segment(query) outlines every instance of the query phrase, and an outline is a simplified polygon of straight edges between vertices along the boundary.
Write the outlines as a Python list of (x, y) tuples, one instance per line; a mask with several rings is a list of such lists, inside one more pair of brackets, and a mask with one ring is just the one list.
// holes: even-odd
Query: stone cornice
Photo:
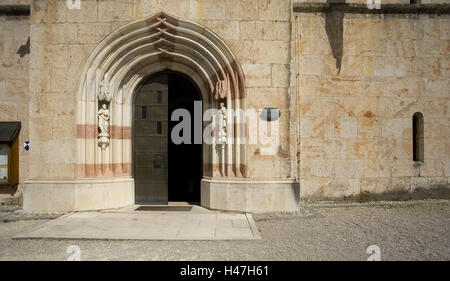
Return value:
[(0, 16), (30, 16), (30, 6), (28, 5), (0, 5)]
[(299, 2), (293, 4), (293, 9), (294, 13), (318, 13), (336, 11), (340, 11), (346, 13), (371, 14), (438, 14), (436, 15), (445, 14), (450, 14), (450, 4), (382, 4), (380, 9), (369, 9), (366, 4), (358, 3), (297, 3)]

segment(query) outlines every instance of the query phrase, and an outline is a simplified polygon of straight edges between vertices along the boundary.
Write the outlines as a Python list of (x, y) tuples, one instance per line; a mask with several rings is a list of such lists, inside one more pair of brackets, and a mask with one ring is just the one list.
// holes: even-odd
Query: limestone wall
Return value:
[(22, 126), (19, 135), (19, 184), (18, 189), (1, 190), (1, 201), (11, 199), (11, 193), (15, 197), (20, 194), (24, 180), (28, 178), (29, 153), (25, 151), (22, 144), (25, 140), (29, 140), (28, 113), (28, 101), (30, 97), (28, 88), (29, 78), (29, 61), (30, 57), (29, 50), (29, 17), (25, 16), (16, 16), (0, 15), (0, 121), (20, 121)]
[(76, 93), (82, 70), (92, 50), (111, 32), (130, 22), (151, 16), (162, 10), (174, 16), (200, 23), (219, 35), (232, 50), (240, 62), (245, 76), (248, 96), (246, 101), (247, 107), (259, 109), (270, 106), (280, 108), (282, 112), (280, 129), (281, 135), (279, 152), (275, 155), (261, 156), (258, 147), (250, 146), (248, 152), (248, 175), (253, 178), (281, 178), (292, 177), (291, 167), (296, 152), (289, 147), (289, 100), (288, 96), (290, 63), (290, 20), (291, 2), (284, 0), (171, 0), (163, 1), (151, 0), (107, 1), (81, 1), (81, 9), (68, 9), (65, 1), (37, 0), (31, 2), (31, 75), (30, 128), (34, 146), (30, 171), (30, 178), (61, 177), (75, 177), (76, 155)]
[[(449, 109), (450, 17), (446, 15), (386, 15), (295, 13), (293, 35), (296, 43), (297, 111), (299, 130), (298, 136), (299, 174), (302, 200), (325, 199), (408, 198), (425, 194), (429, 196), (438, 193), (449, 196), (448, 181), (450, 176), (449, 123)], [(412, 159), (412, 117), (415, 112), (423, 112), (425, 130), (424, 163), (415, 165)]]
[[(155, 0), (97, 1), (83, 0), (81, 9), (68, 9), (65, 0), (31, 0), (30, 119), (29, 126), (32, 145), (29, 178), (76, 178), (77, 94), (83, 68), (91, 52), (107, 35), (128, 23), (154, 15), (162, 10), (173, 16), (203, 24), (223, 39), (237, 57), (245, 75), (247, 108), (277, 107), (281, 109), (279, 149), (275, 155), (262, 155), (259, 145), (250, 145), (247, 151), (248, 177), (259, 179), (297, 177), (301, 184), (301, 197), (306, 200), (336, 198), (359, 199), (377, 195), (398, 197), (404, 191), (435, 190), (448, 189), (450, 159), (448, 143), (449, 16), (445, 15), (383, 15), (323, 13), (292, 13), (292, 0)], [(412, 114), (422, 111), (425, 122), (425, 162), (414, 166), (412, 159)], [(409, 1), (393, 0), (385, 3), (405, 4)], [(422, 3), (443, 3), (439, 0), (430, 0)], [(356, 0), (351, 3), (365, 3)]]

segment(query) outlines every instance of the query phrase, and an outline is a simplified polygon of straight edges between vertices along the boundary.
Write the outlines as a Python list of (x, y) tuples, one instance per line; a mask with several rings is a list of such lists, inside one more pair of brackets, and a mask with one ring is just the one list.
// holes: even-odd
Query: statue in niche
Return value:
[(220, 108), (218, 112), (218, 124), (219, 128), (218, 135), (218, 143), (221, 144), (225, 144), (227, 141), (227, 110), (222, 101), (220, 104)]
[(216, 100), (221, 99), (227, 98), (226, 97), (226, 80), (220, 80), (216, 82), (215, 97)]
[(110, 113), (108, 108), (106, 104), (104, 102), (101, 107), (98, 111), (98, 125), (100, 132), (98, 136), (98, 144), (102, 149), (103, 151), (109, 144), (109, 136), (110, 138), (109, 131), (109, 125)]

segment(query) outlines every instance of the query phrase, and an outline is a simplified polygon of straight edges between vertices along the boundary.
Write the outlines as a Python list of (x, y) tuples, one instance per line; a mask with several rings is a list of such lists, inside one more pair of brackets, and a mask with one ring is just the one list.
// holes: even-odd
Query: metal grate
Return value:
[(141, 206), (137, 208), (136, 207), (135, 211), (191, 211), (192, 207), (193, 206)]

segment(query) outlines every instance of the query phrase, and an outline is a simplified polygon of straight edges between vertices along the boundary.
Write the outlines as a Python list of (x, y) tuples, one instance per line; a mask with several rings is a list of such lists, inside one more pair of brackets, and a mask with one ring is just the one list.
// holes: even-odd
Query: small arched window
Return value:
[(423, 114), (419, 112), (415, 112), (412, 119), (413, 125), (412, 123), (413, 135), (413, 161), (419, 161), (423, 162), (424, 160), (424, 125)]

